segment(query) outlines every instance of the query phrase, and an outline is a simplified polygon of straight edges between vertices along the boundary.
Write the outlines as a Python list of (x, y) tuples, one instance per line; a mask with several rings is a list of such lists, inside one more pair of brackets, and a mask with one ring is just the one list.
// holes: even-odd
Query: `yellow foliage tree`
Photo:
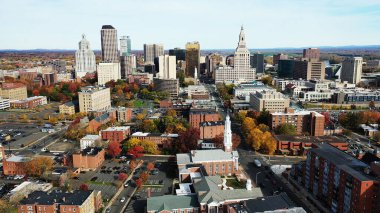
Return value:
[(249, 117), (245, 117), (243, 121), (242, 127), (243, 131), (244, 134), (245, 132), (246, 136), (250, 131), (256, 127), (255, 120)]
[(139, 113), (136, 115), (136, 119), (139, 120), (143, 120), (145, 117), (145, 115), (141, 113)]
[(176, 117), (177, 115), (175, 110), (173, 109), (169, 109), (167, 112), (167, 116)]
[(250, 144), (255, 151), (259, 150), (260, 149), (263, 142), (263, 133), (260, 129), (256, 128), (253, 128), (249, 133), (247, 139), (250, 140)]
[(61, 113), (57, 116), (58, 121), (59, 119), (60, 121), (65, 119), (65, 115)]
[(262, 137), (263, 137), (263, 143), (261, 149), (266, 153), (272, 155), (276, 149), (277, 146), (276, 141), (273, 137), (271, 133), (267, 131), (267, 132), (264, 133)]
[(56, 117), (51, 116), (48, 121), (50, 122), (48, 123), (55, 124), (58, 122), (58, 118)]

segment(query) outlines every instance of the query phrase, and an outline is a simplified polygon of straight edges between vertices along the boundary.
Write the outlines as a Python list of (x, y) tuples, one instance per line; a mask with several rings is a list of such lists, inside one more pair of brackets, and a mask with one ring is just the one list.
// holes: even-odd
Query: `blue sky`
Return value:
[(299, 47), (357, 45), (369, 45), (380, 44), (380, 0), (133, 0), (0, 0), (0, 21), (1, 25), (0, 40), (0, 49), (33, 49), (37, 48), (60, 49), (76, 49), (83, 33), (87, 35), (93, 49), (100, 49), (100, 30), (102, 25), (111, 23), (118, 31), (118, 36), (130, 35), (132, 40), (132, 49), (142, 49), (143, 43), (163, 43), (165, 48), (182, 47), (189, 41), (199, 41), (202, 49), (236, 48), (240, 26), (244, 25), (248, 48)]

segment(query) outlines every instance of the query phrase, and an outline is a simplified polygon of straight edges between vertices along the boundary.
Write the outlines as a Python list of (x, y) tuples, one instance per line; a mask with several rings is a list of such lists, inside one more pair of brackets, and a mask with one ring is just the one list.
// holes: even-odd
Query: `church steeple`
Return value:
[(232, 140), (231, 123), (229, 114), (228, 112), (226, 118), (225, 122), (224, 139), (224, 151), (227, 152), (231, 152), (232, 150)]
[(245, 35), (243, 26), (242, 24), (241, 29), (239, 36), (239, 40), (238, 47), (242, 48), (246, 48)]

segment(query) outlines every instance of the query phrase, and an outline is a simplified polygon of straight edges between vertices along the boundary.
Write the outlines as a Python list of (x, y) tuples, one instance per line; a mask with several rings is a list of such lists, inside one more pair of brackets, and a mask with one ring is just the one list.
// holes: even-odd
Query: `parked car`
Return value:
[(95, 176), (96, 177), (91, 178), (91, 181), (95, 181), (99, 178)]
[(122, 197), (120, 200), (121, 204), (122, 203), (125, 201), (125, 197)]

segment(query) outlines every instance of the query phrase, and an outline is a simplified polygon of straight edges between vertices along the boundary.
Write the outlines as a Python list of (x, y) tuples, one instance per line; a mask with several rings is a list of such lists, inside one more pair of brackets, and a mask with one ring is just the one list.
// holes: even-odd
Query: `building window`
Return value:
[(73, 208), (73, 212), (76, 212), (76, 208)]

